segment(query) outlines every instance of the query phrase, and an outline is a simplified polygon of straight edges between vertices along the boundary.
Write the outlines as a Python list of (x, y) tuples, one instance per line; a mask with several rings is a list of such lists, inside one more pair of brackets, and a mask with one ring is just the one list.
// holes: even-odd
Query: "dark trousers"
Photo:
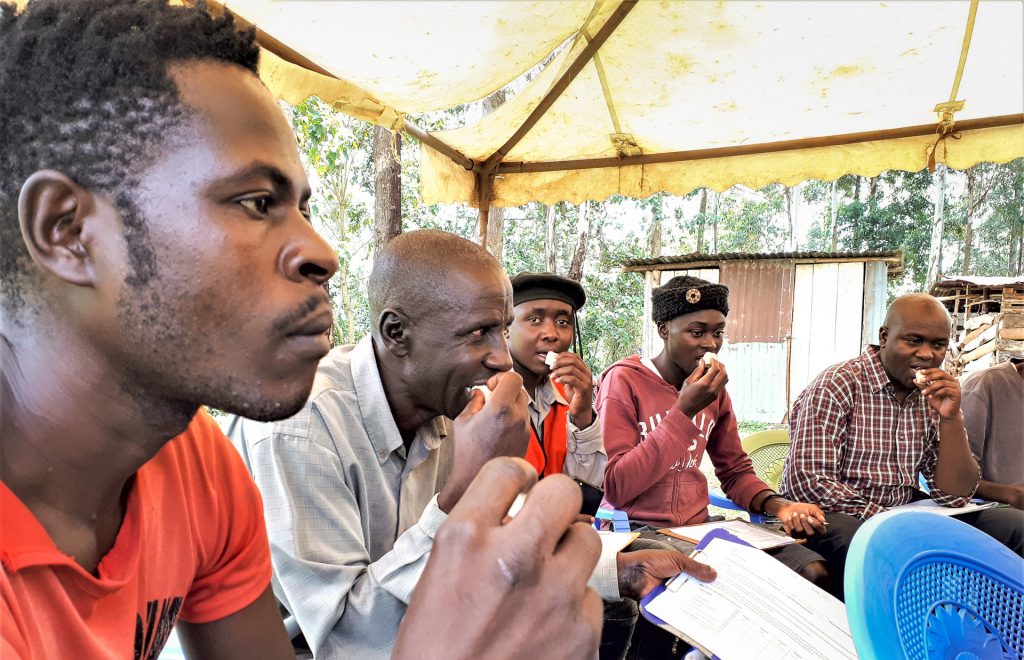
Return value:
[[(807, 539), (807, 547), (824, 557), (827, 563), (833, 586), (832, 592), (840, 601), (844, 599), (844, 577), (847, 554), (854, 535), (863, 523), (860, 519), (846, 514), (836, 513), (827, 513), (828, 531), (823, 535)], [(1020, 556), (1024, 557), (1024, 511), (1013, 508), (994, 508), (956, 516), (961, 522), (969, 524), (992, 537)]]
[[(600, 660), (669, 660), (681, 657), (689, 650), (690, 646), (670, 633), (652, 624), (639, 614), (639, 604), (633, 599), (623, 599), (619, 601), (605, 601), (604, 606), (604, 622), (599, 653)], [(686, 554), (693, 548), (693, 544), (658, 535), (645, 527), (641, 527), (641, 537), (634, 541), (625, 551), (632, 551), (646, 549), (663, 549), (674, 548)]]

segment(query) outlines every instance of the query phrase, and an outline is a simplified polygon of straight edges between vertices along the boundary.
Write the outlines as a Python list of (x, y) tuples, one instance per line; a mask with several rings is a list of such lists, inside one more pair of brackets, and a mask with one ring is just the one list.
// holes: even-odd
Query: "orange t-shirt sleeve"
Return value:
[(192, 516), (199, 541), (197, 552), (198, 566), (195, 578), (183, 604), (179, 618), (190, 623), (206, 623), (224, 618), (240, 611), (255, 601), (269, 587), (271, 576), (271, 559), (260, 495), (241, 458), (207, 412), (202, 408), (186, 432), (196, 434), (196, 442), (190, 443), (202, 456), (201, 460), (189, 462), (199, 473), (186, 482), (195, 496), (190, 499), (194, 508)]

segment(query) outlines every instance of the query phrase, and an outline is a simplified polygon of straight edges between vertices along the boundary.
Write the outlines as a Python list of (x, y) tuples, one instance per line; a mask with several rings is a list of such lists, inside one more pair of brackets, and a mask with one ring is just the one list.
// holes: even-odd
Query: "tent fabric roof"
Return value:
[[(1021, 2), (980, 1), (958, 92), (950, 100), (971, 7), (967, 0), (903, 2), (807, 1), (737, 2), (609, 0), (466, 2), (370, 2), (351, 0), (236, 0), (227, 6), (293, 51), (290, 65), (313, 63), (324, 76), (307, 80), (272, 59), (264, 66), (284, 71), (267, 85), (289, 100), (313, 92), (344, 110), (395, 129), (405, 114), (447, 108), (487, 96), (558, 53), (514, 98), (474, 125), (430, 135), (462, 155), (457, 163), (425, 142), (422, 147), (421, 178), (425, 202), (479, 202), (482, 177), (494, 175), (491, 205), (602, 199), (614, 194), (643, 197), (659, 191), (683, 194), (702, 186), (721, 191), (739, 182), (757, 189), (775, 181), (790, 185), (809, 178), (830, 180), (851, 172), (871, 177), (887, 169), (921, 170), (932, 160), (960, 169), (982, 161), (1005, 162), (1024, 155), (1024, 24)], [(966, 101), (955, 117), (957, 132), (937, 144), (935, 104), (951, 100)], [(328, 84), (332, 76), (347, 81), (343, 86)]]
[(839, 252), (807, 251), (787, 251), (783, 252), (763, 253), (734, 252), (713, 254), (696, 252), (682, 255), (623, 260), (622, 266), (636, 270), (654, 266), (684, 266), (696, 263), (708, 263), (743, 260), (838, 260), (861, 259), (868, 261), (880, 260), (902, 262), (903, 253), (899, 251), (861, 251)]

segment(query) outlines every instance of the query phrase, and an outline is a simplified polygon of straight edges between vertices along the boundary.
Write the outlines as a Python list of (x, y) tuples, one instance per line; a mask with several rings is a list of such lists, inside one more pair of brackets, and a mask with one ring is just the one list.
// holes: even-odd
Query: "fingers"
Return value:
[(586, 584), (598, 561), (601, 553), (601, 543), (600, 538), (592, 526), (582, 523), (574, 523), (565, 531), (554, 550), (554, 559), (557, 563), (555, 574), (570, 584), (578, 583), (582, 585)]
[(470, 392), (470, 400), (460, 414), (457, 419), (466, 419), (478, 413), (484, 406), (486, 401), (486, 396), (480, 391), (475, 389)]
[(524, 394), (522, 377), (513, 371), (496, 373), (488, 381), (488, 387), (493, 390), (492, 399), (496, 399), (507, 404), (513, 402), (520, 397), (519, 395)]
[(709, 367), (702, 360), (698, 360), (697, 365), (691, 374), (685, 380), (686, 383), (695, 383), (702, 378)]
[(818, 533), (824, 533), (826, 529), (823, 518), (823, 514), (820, 520), (815, 513), (808, 513), (795, 510), (791, 510), (784, 514), (781, 520), (783, 527), (787, 534), (794, 536), (812, 536)]
[[(680, 553), (671, 559), (677, 564), (678, 569), (674, 574), (685, 573), (702, 581), (708, 582), (713, 580), (717, 577), (717, 573), (710, 565), (702, 563)], [(664, 577), (672, 577), (672, 574)]]
[(589, 658), (597, 657), (603, 623), (604, 608), (603, 601), (594, 589), (586, 588), (579, 616), (576, 624), (582, 628), (577, 636), (580, 644), (579, 652), (570, 657)]
[(575, 522), (582, 503), (582, 496), (579, 486), (569, 478), (563, 475), (551, 475), (538, 483), (531, 491), (521, 511), (509, 525), (510, 529), (522, 527), (532, 534), (539, 529), (545, 532), (535, 538), (540, 550), (545, 554), (550, 554), (559, 542), (568, 527)]
[[(449, 520), (473, 520), (495, 525), (500, 524), (518, 494), (529, 491), (537, 481), (537, 472), (528, 462), (519, 458), (502, 457), (488, 461), (473, 480), (449, 515)], [(579, 510), (578, 502), (575, 511)]]
[(721, 363), (716, 361), (712, 365), (712, 369), (716, 369), (717, 371), (711, 385), (713, 391), (717, 393), (728, 383), (728, 375), (726, 369)]

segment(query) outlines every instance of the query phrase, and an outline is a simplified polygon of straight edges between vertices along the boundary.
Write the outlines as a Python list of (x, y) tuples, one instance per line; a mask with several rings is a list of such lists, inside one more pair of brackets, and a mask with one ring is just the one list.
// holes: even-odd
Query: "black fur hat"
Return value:
[(691, 276), (677, 276), (652, 291), (652, 319), (656, 324), (666, 322), (679, 316), (707, 309), (713, 309), (728, 315), (728, 287)]

